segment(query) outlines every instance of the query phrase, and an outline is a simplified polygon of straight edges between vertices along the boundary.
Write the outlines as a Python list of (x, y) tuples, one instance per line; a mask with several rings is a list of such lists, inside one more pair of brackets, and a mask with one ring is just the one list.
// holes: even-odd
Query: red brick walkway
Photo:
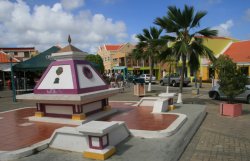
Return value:
[[(51, 123), (33, 122), (29, 121), (27, 117), (34, 116), (35, 108), (27, 108), (8, 112), (4, 113), (0, 113), (0, 151), (7, 151), (16, 150), (22, 148), (27, 147), (44, 140), (49, 138), (53, 133), (55, 129), (65, 126), (73, 126), (71, 125), (67, 125)], [(143, 108), (134, 107), (125, 103), (117, 102), (113, 102), (109, 104), (114, 108), (118, 109), (119, 113), (110, 117), (103, 119), (104, 120), (124, 121), (130, 129), (147, 130), (162, 130), (167, 128), (177, 117), (177, 115), (167, 114), (161, 115), (163, 114), (151, 114), (152, 108), (147, 107)]]
[(175, 121), (178, 116), (173, 114), (152, 114), (152, 107), (137, 107), (129, 105), (122, 104), (117, 102), (111, 102), (110, 104), (113, 108), (117, 108), (119, 112), (119, 114), (108, 117), (102, 120), (109, 121), (125, 121), (125, 122), (129, 129), (145, 130), (149, 130), (154, 131), (166, 129), (173, 121)]
[(27, 108), (25, 109), (20, 109), (20, 110), (3, 113), (0, 114), (0, 151), (6, 151), (15, 150), (26, 147), (44, 140), (49, 138), (51, 136), (55, 129), (62, 127), (67, 125), (58, 124), (34, 122), (29, 121), (27, 117), (32, 116), (34, 115), (35, 109), (36, 108)]

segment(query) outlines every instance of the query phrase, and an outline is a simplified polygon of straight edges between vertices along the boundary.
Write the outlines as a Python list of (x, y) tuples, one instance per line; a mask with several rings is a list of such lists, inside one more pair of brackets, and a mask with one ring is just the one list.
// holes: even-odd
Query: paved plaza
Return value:
[(38, 122), (32, 122), (28, 120), (28, 117), (32, 116), (36, 110), (35, 108), (24, 108), (26, 109), (22, 109), (8, 112), (4, 113), (0, 113), (0, 128), (5, 130), (1, 130), (0, 137), (0, 151), (9, 151), (16, 150), (27, 147), (47, 139), (53, 134), (54, 130), (61, 127), (66, 126), (67, 125), (50, 123)]
[[(207, 105), (206, 109), (207, 113), (206, 117), (179, 160), (182, 161), (190, 161), (211, 160), (218, 161), (223, 160), (241, 161), (250, 160), (250, 122), (249, 124), (250, 116), (250, 105), (243, 104), (243, 115), (235, 118), (220, 116), (219, 113), (219, 103), (222, 102), (209, 99), (207, 93), (210, 87), (210, 84), (204, 84), (199, 95), (192, 95), (191, 92), (192, 87), (185, 87), (184, 90), (183, 98), (184, 103), (198, 104)], [(135, 158), (140, 158), (140, 160), (150, 160), (161, 161), (168, 160), (167, 151), (166, 139), (154, 139), (130, 138), (125, 141), (125, 144), (119, 145), (117, 153), (108, 160), (139, 160)], [(69, 160), (76, 161), (89, 160), (82, 157), (82, 153), (78, 153), (51, 149), (47, 149), (43, 151), (31, 156), (17, 160), (24, 161), (29, 161), (36, 160), (40, 161), (45, 160), (58, 161), (65, 161)], [(32, 103), (25, 103), (21, 102), (13, 103), (11, 101), (11, 93), (8, 91), (0, 91), (0, 111), (12, 110), (16, 108), (27, 107), (33, 107)], [(110, 101), (137, 101), (141, 99), (133, 95), (131, 89), (124, 89), (126, 91), (110, 98)], [(156, 85), (152, 85), (152, 92), (146, 94), (149, 96), (155, 96), (160, 93), (165, 91), (167, 87), (163, 87)], [(170, 92), (175, 92), (179, 89), (176, 87), (171, 87)]]

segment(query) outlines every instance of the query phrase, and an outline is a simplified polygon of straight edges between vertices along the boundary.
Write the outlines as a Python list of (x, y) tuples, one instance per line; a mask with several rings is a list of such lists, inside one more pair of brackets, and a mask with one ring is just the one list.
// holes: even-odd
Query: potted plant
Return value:
[(216, 61), (214, 67), (215, 65), (215, 69), (218, 74), (219, 83), (219, 91), (223, 93), (227, 96), (227, 103), (221, 103), (220, 106), (220, 114), (223, 115), (235, 117), (236, 116), (240, 116), (242, 112), (242, 104), (236, 103), (234, 101), (235, 96), (239, 95), (245, 91), (245, 86), (247, 83), (247, 76), (243, 74), (242, 73), (240, 69), (237, 69), (237, 65), (232, 60), (229, 56), (225, 55), (221, 55)]

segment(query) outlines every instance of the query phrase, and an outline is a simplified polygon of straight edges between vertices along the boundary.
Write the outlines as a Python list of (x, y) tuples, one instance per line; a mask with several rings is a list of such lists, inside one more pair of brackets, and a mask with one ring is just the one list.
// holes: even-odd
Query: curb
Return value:
[(169, 112), (163, 113), (164, 112), (158, 114), (171, 114), (178, 115), (178, 117), (170, 126), (165, 129), (156, 131), (142, 130), (138, 130), (130, 129), (132, 136), (136, 137), (149, 138), (163, 138), (168, 137), (175, 134), (183, 125), (186, 121), (187, 120), (187, 116), (185, 114)]
[(49, 139), (47, 139), (45, 140), (40, 142), (32, 145), (28, 147), (12, 151), (8, 151), (0, 152), (0, 160), (3, 161), (12, 160), (28, 156), (41, 151), (49, 147)]

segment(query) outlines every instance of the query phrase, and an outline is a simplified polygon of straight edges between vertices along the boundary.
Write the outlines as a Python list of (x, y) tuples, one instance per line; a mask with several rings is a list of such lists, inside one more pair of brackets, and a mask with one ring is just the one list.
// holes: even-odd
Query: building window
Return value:
[(240, 67), (241, 72), (246, 75), (248, 75), (249, 71), (248, 72), (249, 68), (247, 67)]
[(17, 56), (18, 54), (18, 52), (14, 52), (14, 55)]
[(26, 51), (25, 53), (24, 51), (24, 56), (25, 58), (29, 58), (30, 57), (30, 53)]

